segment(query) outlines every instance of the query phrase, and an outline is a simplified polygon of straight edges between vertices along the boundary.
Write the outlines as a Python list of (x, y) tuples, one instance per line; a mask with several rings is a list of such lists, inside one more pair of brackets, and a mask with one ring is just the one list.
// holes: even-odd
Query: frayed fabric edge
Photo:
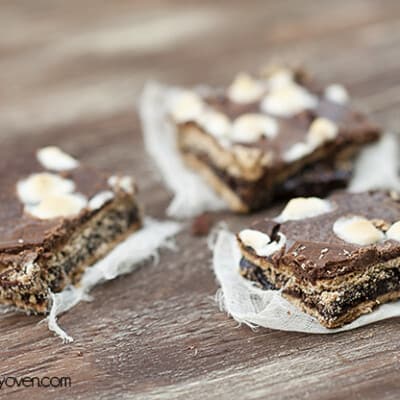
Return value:
[[(93, 287), (105, 281), (114, 279), (121, 275), (127, 274), (135, 270), (140, 264), (153, 257), (155, 263), (159, 263), (159, 249), (166, 248), (172, 250), (177, 249), (173, 237), (182, 229), (182, 224), (171, 221), (160, 222), (146, 217), (143, 228), (131, 235), (121, 243), (115, 247), (112, 251), (101, 260), (86, 270), (78, 287), (69, 286), (59, 293), (50, 293), (51, 305), (49, 315), (42, 321), (47, 322), (48, 329), (61, 338), (64, 343), (70, 343), (74, 340), (72, 336), (68, 335), (66, 331), (60, 327), (57, 318), (60, 315), (69, 310), (82, 301), (89, 301), (93, 298), (88, 294)], [(135, 249), (136, 248), (134, 256), (130, 250)]]

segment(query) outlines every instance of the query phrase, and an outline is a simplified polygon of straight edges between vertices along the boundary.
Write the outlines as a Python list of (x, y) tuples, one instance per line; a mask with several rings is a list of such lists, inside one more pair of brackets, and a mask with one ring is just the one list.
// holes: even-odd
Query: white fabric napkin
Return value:
[(303, 312), (283, 298), (279, 290), (265, 290), (258, 288), (239, 274), (238, 269), (240, 258), (240, 252), (234, 234), (222, 229), (218, 234), (214, 245), (213, 264), (213, 269), (221, 288), (217, 293), (217, 300), (221, 309), (226, 312), (237, 321), (254, 328), (258, 326), (280, 330), (323, 334), (350, 330), (381, 320), (393, 317), (400, 316), (400, 301), (384, 304), (371, 313), (363, 315), (351, 323), (337, 329), (328, 329), (320, 325), (315, 318)]
[(167, 210), (167, 215), (171, 217), (186, 218), (195, 216), (205, 211), (215, 211), (227, 208), (226, 203), (216, 195), (212, 189), (195, 173), (185, 167), (179, 153), (176, 143), (176, 130), (166, 115), (168, 103), (177, 89), (164, 86), (154, 82), (146, 84), (139, 103), (139, 112), (141, 119), (145, 148), (156, 164), (166, 185), (173, 192), (174, 197)]

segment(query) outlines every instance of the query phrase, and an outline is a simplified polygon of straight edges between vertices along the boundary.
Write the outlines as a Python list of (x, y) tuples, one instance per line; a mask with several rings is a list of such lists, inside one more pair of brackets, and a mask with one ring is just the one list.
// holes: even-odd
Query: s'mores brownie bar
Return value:
[(0, 161), (0, 304), (12, 305), (29, 312), (44, 313), (48, 311), (50, 306), (50, 292), (59, 292), (68, 284), (77, 284), (86, 268), (102, 257), (127, 236), (141, 227), (141, 214), (136, 199), (136, 189), (132, 178), (127, 176), (109, 176), (81, 164), (74, 158), (55, 147), (45, 147), (35, 153), (19, 154), (2, 154)]
[(380, 130), (368, 121), (364, 115), (350, 107), (348, 93), (343, 86), (335, 84), (322, 88), (299, 70), (279, 67), (271, 69), (258, 78), (240, 73), (227, 89), (210, 91), (203, 94), (188, 90), (178, 90), (169, 104), (169, 115), (177, 129), (179, 147), (186, 163), (204, 177), (208, 182), (227, 202), (233, 211), (246, 212), (266, 207), (272, 200), (297, 195), (324, 195), (333, 189), (346, 186), (351, 175), (353, 158), (361, 147), (378, 139)]
[(361, 315), (370, 312), (376, 305), (400, 298), (400, 204), (398, 195), (394, 193), (378, 192), (368, 192), (356, 194), (340, 192), (324, 200), (316, 197), (304, 198), (297, 198), (290, 200), (280, 215), (273, 219), (267, 219), (257, 222), (249, 229), (242, 230), (237, 236), (242, 256), (240, 267), (241, 274), (265, 289), (281, 289), (284, 297), (307, 313), (317, 318), (322, 325), (328, 328), (337, 328), (354, 320)]

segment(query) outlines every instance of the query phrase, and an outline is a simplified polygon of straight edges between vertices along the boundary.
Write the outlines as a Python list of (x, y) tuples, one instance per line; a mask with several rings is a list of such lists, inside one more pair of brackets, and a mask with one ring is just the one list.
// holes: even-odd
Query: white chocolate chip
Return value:
[(239, 238), (244, 245), (251, 248), (255, 251), (258, 256), (266, 257), (271, 255), (283, 247), (286, 242), (286, 237), (282, 233), (278, 232), (279, 240), (277, 241), (271, 241), (270, 237), (266, 234), (256, 230), (250, 229), (244, 229), (238, 234)]
[(286, 206), (282, 212), (275, 220), (279, 222), (283, 222), (293, 220), (299, 220), (313, 217), (330, 212), (333, 208), (331, 202), (315, 197), (308, 197), (310, 198), (298, 197), (300, 198), (295, 198), (289, 201)]
[(314, 148), (323, 144), (336, 138), (338, 134), (338, 129), (337, 125), (330, 120), (325, 118), (316, 118), (311, 124), (307, 136), (307, 142)]
[(58, 175), (50, 173), (39, 173), (31, 175), (26, 179), (22, 180), (17, 183), (17, 192), (20, 199), (24, 204), (34, 204), (39, 202), (47, 196), (55, 194), (64, 194), (73, 192), (75, 188), (75, 185), (73, 181), (63, 178)]
[(63, 151), (57, 147), (53, 146), (49, 146), (41, 149), (37, 151), (37, 158), (43, 167), (49, 170), (58, 171), (64, 171), (73, 169), (79, 166), (79, 162), (71, 156)]
[(341, 217), (334, 223), (333, 228), (334, 233), (341, 239), (349, 243), (361, 245), (368, 245), (376, 243), (384, 239), (384, 235), (382, 231), (378, 230), (371, 221), (363, 217), (357, 216), (349, 216), (347, 217)]
[(283, 117), (290, 117), (308, 109), (312, 109), (316, 107), (319, 99), (304, 88), (294, 83), (282, 86), (272, 90), (265, 96), (261, 104), (261, 109), (267, 113)]
[(126, 192), (126, 193), (133, 194), (135, 191), (135, 186), (133, 178), (130, 176), (110, 176), (108, 179), (108, 184), (114, 189), (120, 189)]
[(349, 96), (347, 90), (342, 85), (338, 84), (332, 84), (325, 88), (324, 94), (325, 98), (333, 102), (340, 104), (344, 104), (348, 102), (349, 100)]
[(400, 220), (392, 225), (386, 233), (387, 238), (393, 240), (400, 241)]
[(207, 110), (198, 118), (196, 122), (208, 133), (218, 138), (222, 138), (227, 137), (231, 130), (231, 123), (227, 116), (223, 113), (211, 110)]
[(70, 217), (76, 215), (78, 215), (81, 210), (87, 206), (87, 200), (83, 195), (74, 193), (76, 194), (65, 194), (49, 195), (42, 200), (38, 205), (28, 205), (24, 208), (28, 213), (40, 219), (50, 219), (60, 217)]
[(228, 98), (232, 101), (238, 103), (249, 103), (257, 101), (261, 98), (265, 90), (264, 85), (260, 81), (256, 80), (249, 75), (244, 73), (240, 73), (235, 79), (228, 89)]
[(106, 203), (114, 198), (114, 193), (111, 191), (102, 191), (97, 194), (93, 197), (91, 198), (88, 204), (88, 208), (91, 210), (97, 210), (101, 208)]
[(296, 143), (289, 148), (283, 155), (283, 160), (286, 162), (292, 162), (302, 158), (311, 153), (314, 149), (311, 145), (307, 143), (299, 142), (300, 143)]
[(169, 109), (171, 115), (175, 122), (179, 123), (183, 123), (191, 121), (196, 121), (202, 113), (204, 105), (201, 97), (194, 92), (190, 91), (181, 91), (173, 96), (171, 102)]
[(278, 125), (276, 120), (266, 115), (253, 113), (248, 113), (250, 114), (245, 114), (239, 117), (234, 121), (233, 126), (231, 138), (234, 141), (246, 143), (256, 141), (263, 136), (270, 138), (272, 138), (276, 136), (278, 132)]

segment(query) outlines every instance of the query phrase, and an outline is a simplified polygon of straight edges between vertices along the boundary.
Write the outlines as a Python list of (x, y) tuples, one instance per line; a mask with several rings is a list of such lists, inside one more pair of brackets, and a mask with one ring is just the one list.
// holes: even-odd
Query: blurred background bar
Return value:
[(156, 79), (171, 83), (192, 84), (203, 82), (214, 84), (226, 83), (240, 70), (255, 70), (267, 60), (279, 58), (303, 62), (323, 79), (343, 82), (366, 109), (370, 108), (389, 127), (395, 127), (398, 122), (395, 111), (400, 99), (400, 3), (396, 0), (281, 1), (127, 1), (17, 1), (1, 1), (0, 24), (0, 131), (2, 137), (29, 132), (42, 132), (47, 128), (131, 112), (137, 95), (146, 79)]

